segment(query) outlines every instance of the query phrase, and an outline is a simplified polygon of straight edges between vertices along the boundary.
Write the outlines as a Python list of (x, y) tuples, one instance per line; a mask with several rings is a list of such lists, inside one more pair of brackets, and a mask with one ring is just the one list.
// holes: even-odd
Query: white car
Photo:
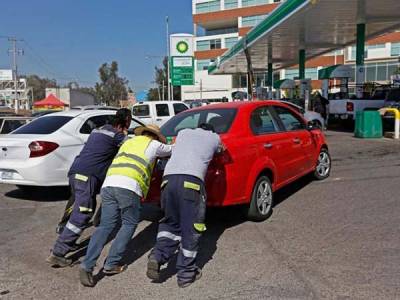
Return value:
[(286, 101), (280, 101), (290, 106), (297, 111), (303, 115), (305, 119), (309, 122), (311, 121), (315, 123), (316, 125), (322, 129), (326, 128), (325, 127), (325, 121), (321, 115), (320, 113), (313, 111), (305, 111), (302, 107), (290, 102)]
[[(0, 183), (13, 184), (23, 186), (68, 186), (68, 181), (67, 174), (72, 163), (75, 158), (80, 152), (93, 129), (100, 127), (110, 122), (116, 111), (89, 110), (90, 111), (74, 110), (55, 113), (40, 117), (21, 127), (11, 133), (0, 138)], [(131, 128), (141, 126), (143, 123), (136, 119), (132, 119)]]
[(170, 119), (177, 114), (184, 111), (190, 108), (184, 103), (180, 101), (149, 101), (147, 102), (140, 102), (135, 104), (132, 108), (132, 114), (138, 118), (147, 125), (150, 124), (155, 124), (160, 127)]

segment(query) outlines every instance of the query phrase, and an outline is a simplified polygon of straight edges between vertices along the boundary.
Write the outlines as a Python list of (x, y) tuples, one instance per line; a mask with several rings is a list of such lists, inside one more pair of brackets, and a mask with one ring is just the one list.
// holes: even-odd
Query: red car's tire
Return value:
[(313, 174), (315, 179), (319, 180), (323, 180), (329, 177), (331, 170), (331, 163), (332, 163), (330, 155), (327, 149), (323, 148), (324, 149), (321, 149), (319, 154), (318, 157), (315, 169)]
[(272, 189), (272, 185), (269, 178), (266, 176), (260, 176), (256, 182), (254, 186), (252, 194), (250, 203), (247, 214), (247, 218), (252, 221), (263, 221), (270, 217), (272, 213), (273, 203), (273, 198), (274, 200)]

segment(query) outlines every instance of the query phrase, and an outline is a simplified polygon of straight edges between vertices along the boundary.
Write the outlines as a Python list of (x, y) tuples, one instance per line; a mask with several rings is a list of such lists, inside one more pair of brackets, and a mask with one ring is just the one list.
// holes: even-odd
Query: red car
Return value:
[[(313, 173), (316, 179), (321, 180), (329, 176), (331, 168), (331, 161), (324, 135), (320, 129), (305, 121), (299, 113), (287, 105), (276, 101), (255, 101), (253, 102), (239, 102), (215, 104), (192, 109), (181, 113), (169, 120), (161, 129), (164, 135), (170, 139), (177, 135), (178, 131), (185, 128), (196, 128), (200, 124), (206, 122), (212, 124), (226, 148), (224, 152), (216, 155), (210, 164), (206, 178), (207, 200), (208, 206), (224, 206), (242, 204), (248, 204), (248, 215), (249, 219), (260, 221), (269, 217), (272, 213), (273, 201), (273, 193), (284, 186), (309, 173)], [(147, 201), (159, 201), (159, 192), (160, 174), (156, 175)]]

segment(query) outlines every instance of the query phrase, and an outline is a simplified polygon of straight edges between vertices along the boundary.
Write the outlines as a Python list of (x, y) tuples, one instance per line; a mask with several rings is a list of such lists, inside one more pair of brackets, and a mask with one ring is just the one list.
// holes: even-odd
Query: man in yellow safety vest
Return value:
[(124, 142), (108, 170), (107, 175), (101, 190), (102, 206), (100, 225), (92, 235), (85, 258), (81, 264), (80, 271), (80, 280), (83, 286), (93, 287), (95, 283), (92, 275), (96, 262), (112, 232), (118, 225), (120, 221), (122, 224), (113, 242), (108, 256), (104, 265), (103, 272), (107, 275), (111, 275), (120, 273), (125, 270), (126, 265), (121, 265), (121, 260), (128, 244), (132, 237), (139, 221), (141, 205), (140, 202), (141, 198), (145, 198), (149, 189), (152, 173), (157, 157), (167, 157), (171, 155), (172, 145), (166, 145), (166, 139), (161, 133), (159, 127), (155, 125), (138, 127), (135, 131), (135, 137)]

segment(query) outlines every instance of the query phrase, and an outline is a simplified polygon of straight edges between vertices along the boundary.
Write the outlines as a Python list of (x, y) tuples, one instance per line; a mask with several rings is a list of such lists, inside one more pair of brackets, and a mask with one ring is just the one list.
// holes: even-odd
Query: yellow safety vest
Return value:
[(144, 136), (138, 136), (124, 142), (108, 170), (107, 176), (120, 175), (128, 177), (137, 181), (145, 198), (149, 189), (153, 168), (155, 163), (150, 163), (145, 155), (145, 152), (152, 140), (151, 138)]

